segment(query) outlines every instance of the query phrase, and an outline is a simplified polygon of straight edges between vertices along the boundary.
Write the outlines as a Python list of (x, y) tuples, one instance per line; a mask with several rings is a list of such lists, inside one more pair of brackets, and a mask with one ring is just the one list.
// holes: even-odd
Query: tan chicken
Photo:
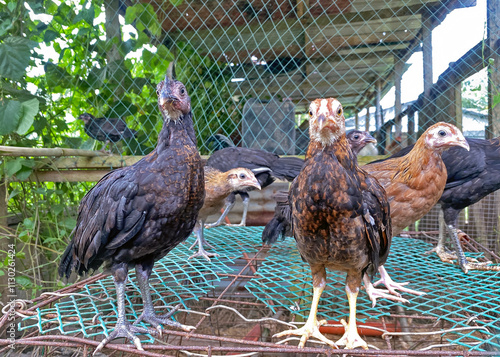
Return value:
[[(420, 219), (438, 202), (444, 190), (447, 179), (447, 169), (440, 155), (447, 149), (456, 146), (469, 150), (469, 145), (459, 129), (451, 124), (440, 122), (428, 128), (420, 137), (411, 151), (406, 155), (364, 165), (363, 169), (374, 176), (386, 190), (390, 205), (392, 225), (392, 236), (398, 236), (403, 229)], [(423, 293), (403, 287), (408, 283), (397, 283), (391, 280), (384, 267), (380, 266), (379, 271), (382, 280), (377, 281), (374, 286), (383, 283), (391, 294), (399, 296), (395, 289), (419, 295)], [(364, 284), (374, 304), (377, 297), (391, 298), (390, 296), (384, 295), (380, 289), (375, 289), (370, 285)]]
[(205, 166), (205, 199), (204, 204), (199, 213), (196, 225), (193, 231), (197, 238), (195, 242), (190, 248), (191, 250), (197, 243), (199, 247), (198, 252), (189, 257), (189, 259), (200, 256), (210, 261), (210, 257), (219, 255), (215, 253), (209, 253), (204, 249), (204, 245), (211, 247), (206, 241), (204, 237), (204, 224), (209, 215), (218, 213), (225, 204), (225, 200), (232, 192), (244, 190), (251, 188), (261, 189), (259, 182), (252, 171), (246, 168), (236, 168), (223, 172), (209, 166)]

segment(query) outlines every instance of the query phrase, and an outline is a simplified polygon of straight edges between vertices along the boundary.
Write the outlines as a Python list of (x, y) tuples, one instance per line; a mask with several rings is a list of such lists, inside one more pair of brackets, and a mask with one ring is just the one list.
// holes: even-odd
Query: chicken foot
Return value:
[(324, 335), (319, 332), (319, 327), (327, 323), (326, 320), (317, 321), (317, 312), (318, 308), (319, 300), (324, 289), (326, 283), (319, 286), (313, 287), (313, 298), (310, 313), (306, 323), (303, 327), (293, 330), (287, 330), (274, 335), (272, 336), (278, 338), (289, 335), (294, 335), (301, 336), (300, 341), (298, 347), (303, 348), (305, 344), (310, 337), (314, 337), (318, 339), (328, 345), (334, 348), (338, 348), (333, 341), (327, 339)]
[(104, 339), (100, 343), (95, 350), (93, 354), (94, 355), (104, 348), (111, 340), (122, 337), (127, 338), (132, 341), (138, 350), (143, 350), (140, 340), (135, 334), (138, 333), (151, 333), (151, 330), (133, 325), (126, 319), (125, 312), (125, 292), (126, 278), (123, 280), (114, 277), (115, 286), (116, 288), (118, 317), (116, 325), (113, 331)]
[(144, 321), (151, 324), (156, 330), (157, 333), (161, 338), (163, 330), (161, 325), (165, 325), (181, 329), (188, 332), (196, 328), (193, 326), (184, 325), (170, 318), (179, 308), (178, 306), (168, 313), (163, 315), (155, 315), (149, 284), (149, 277), (151, 273), (152, 266), (144, 268), (141, 264), (136, 264), (136, 275), (144, 306), (142, 314), (139, 317), (134, 323), (134, 326), (141, 321)]
[(375, 282), (373, 285), (375, 287), (378, 285), (383, 284), (392, 295), (401, 296), (396, 290), (397, 289), (404, 292), (419, 296), (424, 295), (426, 293), (411, 289), (404, 287), (410, 282), (398, 283), (392, 280), (388, 273), (383, 265), (378, 267), (379, 274), (380, 272), (381, 279)]
[(200, 222), (195, 228), (194, 233), (197, 238), (196, 239), (189, 249), (191, 250), (198, 242), (198, 252), (190, 256), (188, 259), (191, 259), (195, 257), (200, 256), (204, 258), (208, 261), (210, 262), (211, 261), (210, 257), (216, 257), (220, 255), (216, 253), (211, 253), (207, 252), (204, 248), (204, 246), (207, 246), (213, 249), (214, 247), (207, 242), (204, 237), (203, 228), (203, 222)]
[(383, 298), (394, 301), (399, 302), (405, 303), (410, 302), (406, 299), (402, 298), (400, 294), (393, 290), (393, 292), (383, 289), (378, 289), (374, 287), (370, 280), (369, 276), (365, 273), (363, 277), (363, 281), (365, 286), (365, 289), (369, 297), (372, 302), (372, 307), (375, 307), (377, 298)]
[(346, 292), (348, 297), (349, 307), (349, 322), (347, 323), (342, 318), (341, 323), (344, 325), (345, 331), (344, 335), (336, 342), (336, 345), (343, 346), (347, 349), (353, 349), (358, 347), (362, 347), (364, 349), (368, 349), (368, 345), (360, 336), (357, 329), (356, 316), (356, 304), (359, 288), (353, 291), (351, 291), (348, 284), (346, 284)]
[[(437, 254), (441, 261), (445, 263), (456, 264), (455, 260), (466, 275), (469, 270), (490, 271), (500, 271), (500, 265), (491, 265), (491, 261), (484, 262), (480, 262), (476, 259), (470, 257), (466, 257), (461, 245), (459, 235), (467, 237), (467, 234), (456, 228), (454, 224), (445, 225), (443, 212), (441, 209), (439, 217), (440, 224), (439, 237), (437, 246), (426, 253), (429, 254), (434, 252)], [(444, 243), (445, 239), (445, 234), (444, 232), (445, 228), (448, 232), (455, 249), (456, 254), (447, 250)]]

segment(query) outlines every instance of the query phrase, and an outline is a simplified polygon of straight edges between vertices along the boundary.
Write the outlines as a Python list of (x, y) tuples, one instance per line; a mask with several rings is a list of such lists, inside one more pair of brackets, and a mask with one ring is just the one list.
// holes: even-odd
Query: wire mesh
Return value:
[[(419, 297), (405, 295), (411, 302), (403, 305), (380, 299), (374, 309), (365, 293), (360, 294), (357, 305), (359, 321), (363, 324), (379, 321), (384, 317), (389, 318), (395, 314), (395, 306), (400, 305), (413, 320), (410, 331), (420, 331), (417, 317), (433, 319), (446, 325), (446, 330), (436, 324), (427, 328), (429, 332), (444, 336), (443, 341), (452, 346), (457, 346), (469, 351), (500, 351), (500, 327), (498, 323), (500, 314), (500, 272), (483, 272), (465, 275), (455, 266), (444, 264), (433, 255), (424, 254), (431, 247), (428, 243), (408, 238), (395, 238), (386, 267), (392, 278), (398, 281), (409, 281), (412, 288), (424, 291), (426, 295)], [(262, 227), (219, 227), (207, 230), (206, 237), (220, 255), (209, 263), (203, 259), (186, 260), (190, 253), (187, 249), (195, 237), (178, 247), (155, 265), (152, 281), (153, 301), (157, 302), (157, 310), (164, 306), (181, 303), (192, 312), (196, 300), (215, 292), (215, 302), (223, 297), (221, 291), (226, 291), (228, 273), (235, 270), (234, 260), (241, 259), (243, 253), (255, 254), (261, 247)], [(312, 293), (311, 277), (307, 266), (301, 261), (293, 239), (287, 239), (258, 257), (262, 259), (252, 280), (249, 276), (236, 274), (234, 279), (243, 279), (246, 290), (262, 304), (274, 312), (284, 309), (297, 319), (307, 317)], [(51, 307), (38, 307), (34, 315), (23, 319), (19, 326), (21, 330), (36, 329), (42, 334), (53, 334), (82, 335), (87, 338), (109, 333), (116, 322), (115, 294), (112, 281), (109, 277), (87, 285), (57, 302)], [(332, 321), (347, 317), (348, 308), (344, 290), (344, 275), (329, 271), (328, 287), (321, 298), (319, 315)], [(137, 311), (141, 311), (140, 295), (132, 271), (127, 286), (128, 318), (132, 321), (138, 317)], [(223, 298), (236, 302), (243, 296), (240, 289), (234, 294)], [(231, 326), (234, 318), (223, 315)], [(143, 342), (150, 343), (154, 340), (150, 337)], [(209, 319), (215, 324), (216, 314)]]
[[(390, 153), (415, 141), (425, 128), (437, 121), (451, 122), (460, 127), (468, 136), (482, 138), (498, 134), (498, 76), (500, 59), (496, 51), (498, 9), (494, 1), (475, 0), (327, 1), (225, 1), (191, 0), (132, 3), (79, 0), (68, 5), (63, 2), (36, 9), (36, 13), (46, 12), (50, 20), (42, 19), (46, 49), (35, 49), (42, 58), (33, 60), (47, 80), (32, 83), (39, 98), (57, 99), (62, 93), (70, 99), (63, 109), (49, 107), (56, 114), (45, 115), (55, 128), (63, 125), (55, 120), (63, 110), (67, 121), (75, 119), (60, 145), (87, 149), (105, 146), (113, 152), (125, 155), (145, 155), (153, 149), (162, 123), (156, 104), (155, 86), (162, 78), (169, 63), (176, 59), (178, 78), (186, 84), (191, 97), (199, 149), (202, 154), (208, 154), (222, 145), (216, 134), (224, 134), (234, 145), (261, 148), (285, 155), (304, 154), (308, 141), (308, 123), (307, 108), (310, 101), (319, 97), (337, 97), (347, 110), (347, 130), (355, 127), (375, 132), (379, 143), (372, 153)], [(470, 217), (487, 216), (487, 226), (469, 219), (469, 211), (460, 222), (468, 222), (471, 237), (480, 240), (494, 251), (500, 252), (500, 239), (497, 233), (498, 200), (489, 200), (482, 214), (470, 213)], [(105, 120), (115, 134), (121, 131), (118, 122), (109, 119), (122, 118), (134, 134), (114, 142), (109, 134), (97, 145), (92, 138), (99, 136), (77, 119), (86, 112)], [(432, 220), (422, 220), (420, 230), (436, 230), (436, 216), (429, 216)], [(75, 162), (65, 162), (56, 167), (60, 170), (75, 168)], [(56, 144), (41, 135), (44, 147)], [(71, 34), (61, 31), (65, 27), (77, 26)], [(67, 45), (76, 42), (82, 44), (82, 49)], [(450, 44), (462, 46), (454, 52)], [(467, 22), (467, 37), (462, 31)]]

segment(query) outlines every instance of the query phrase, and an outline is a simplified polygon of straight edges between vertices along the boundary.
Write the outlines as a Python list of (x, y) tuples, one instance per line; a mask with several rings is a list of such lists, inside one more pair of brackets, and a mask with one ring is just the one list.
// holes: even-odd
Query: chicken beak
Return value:
[(455, 142), (456, 147), (457, 146), (459, 146), (467, 150), (468, 151), (470, 151), (470, 147), (466, 139), (462, 136)]
[(377, 141), (372, 135), (368, 134), (367, 133), (365, 140), (363, 140), (367, 143), (375, 143), (373, 144), (377, 143)]
[(261, 186), (257, 180), (256, 180), (252, 182), (251, 185), (259, 190), (261, 190)]
[(323, 114), (319, 114), (317, 118), (318, 130), (319, 131), (320, 131), (325, 127), (326, 123), (326, 116)]

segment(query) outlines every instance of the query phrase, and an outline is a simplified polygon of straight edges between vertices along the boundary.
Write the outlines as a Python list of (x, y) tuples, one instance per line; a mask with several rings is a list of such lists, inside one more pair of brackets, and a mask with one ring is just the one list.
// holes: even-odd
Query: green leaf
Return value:
[(15, 9), (17, 5), (16, 2), (10, 2), (7, 4), (7, 8), (8, 8), (10, 12), (13, 12)]
[(16, 131), (18, 134), (23, 135), (29, 130), (33, 123), (35, 117), (39, 110), (39, 103), (37, 99), (32, 99), (21, 103), (22, 107), (22, 115), (20, 119), (18, 127)]
[(69, 217), (67, 217), (60, 222), (62, 226), (63, 226), (69, 230), (72, 230), (76, 225), (76, 219)]
[(52, 41), (59, 37), (60, 35), (59, 33), (53, 30), (46, 30), (44, 34), (44, 42), (47, 44)]
[(3, 76), (15, 80), (20, 80), (25, 75), (27, 66), (29, 65), (31, 54), (31, 49), (33, 46), (32, 41), (30, 41), (25, 38), (11, 36), (13, 37), (7, 37), (1, 45), (0, 43), (0, 72)]
[(127, 101), (123, 100), (113, 103), (113, 105), (107, 112), (104, 116), (107, 117), (123, 117), (127, 116), (134, 115), (138, 112), (137, 107), (133, 104)]
[(64, 88), (68, 88), (72, 87), (73, 77), (64, 69), (52, 63), (46, 62), (44, 66), (46, 77), (47, 85), (55, 92), (62, 92)]
[(2, 270), (0, 270), (0, 276), (4, 276), (5, 274), (6, 273)]
[(17, 129), (22, 112), (22, 107), (20, 102), (13, 100), (3, 99), (2, 103), (0, 107), (0, 135), (5, 135), (13, 133)]
[(22, 276), (16, 276), (15, 279), (16, 283), (23, 288), (28, 288), (32, 286), (32, 282), (28, 277)]
[(5, 172), (7, 176), (11, 177), (15, 174), (20, 170), (23, 168), (21, 161), (18, 159), (14, 159), (16, 160), (10, 160), (5, 163)]
[(500, 94), (496, 94), (498, 95), (494, 95), (493, 98), (492, 108), (495, 108), (496, 106), (496, 105), (500, 104)]
[[(152, 5), (148, 4), (139, 3), (132, 6), (128, 7), (126, 11), (125, 20), (126, 24), (132, 24), (134, 20), (137, 20), (155, 36), (161, 36), (161, 25), (158, 20), (156, 14)], [(136, 26), (140, 30), (140, 26)]]
[(171, 4), (175, 7), (176, 7), (182, 4), (183, 0), (169, 0)]
[(23, 223), (27, 230), (28, 229), (33, 229), (34, 225), (34, 222), (29, 218), (25, 218), (23, 221)]
[(75, 17), (73, 21), (73, 24), (75, 24), (82, 20), (83, 20), (88, 24), (93, 27), (93, 23), (95, 15), (95, 9), (94, 5), (91, 5), (87, 10), (86, 7), (87, 3), (86, 3), (83, 8)]
[(21, 181), (28, 179), (32, 172), (33, 171), (32, 168), (24, 166), (22, 166), (21, 170), (19, 170), (16, 174), (16, 178)]
[(9, 18), (7, 18), (7, 19), (0, 23), (0, 37), (2, 36), (10, 30), (13, 26), (14, 22)]
[(129, 6), (128, 8), (127, 6), (125, 17), (125, 24), (132, 24), (136, 18), (137, 11), (137, 7), (133, 6)]

